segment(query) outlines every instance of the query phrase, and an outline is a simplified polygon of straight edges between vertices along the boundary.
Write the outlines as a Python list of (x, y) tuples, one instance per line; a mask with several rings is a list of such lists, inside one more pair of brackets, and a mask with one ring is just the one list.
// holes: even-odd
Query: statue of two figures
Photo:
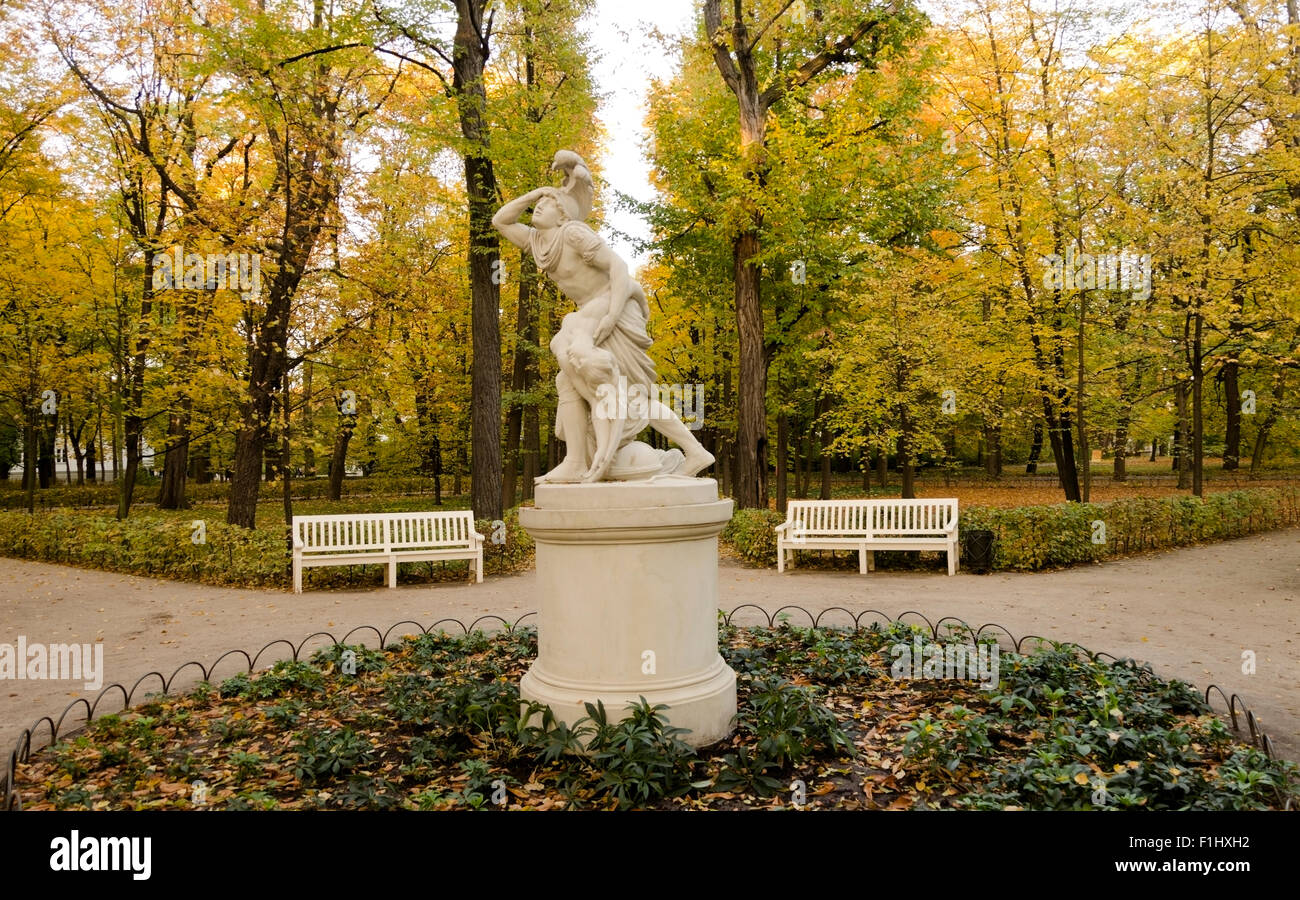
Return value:
[[(563, 149), (554, 156), (552, 169), (565, 175), (561, 187), (541, 187), (505, 204), (494, 216), (493, 225), (513, 244), (532, 253), (537, 265), (578, 308), (565, 316), (549, 346), (558, 363), (556, 433), (567, 445), (563, 461), (537, 482), (569, 483), (648, 479), (660, 475), (695, 476), (716, 461), (658, 393), (655, 367), (647, 352), (652, 342), (647, 333), (648, 306), (643, 288), (631, 278), (627, 265), (585, 221), (591, 212), (594, 189), (591, 173), (579, 155)], [(658, 450), (634, 438), (648, 425), (681, 449)], [(519, 220), (532, 207), (531, 226)]]

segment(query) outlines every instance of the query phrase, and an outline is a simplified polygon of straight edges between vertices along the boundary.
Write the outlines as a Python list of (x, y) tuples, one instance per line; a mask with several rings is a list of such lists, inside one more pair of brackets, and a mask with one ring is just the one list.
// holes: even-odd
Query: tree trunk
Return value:
[(815, 454), (811, 437), (809, 433), (805, 433), (800, 443), (800, 451), (801, 463), (799, 475), (798, 498), (806, 499), (809, 491)]
[[(144, 254), (140, 319), (140, 327), (133, 356), (127, 366), (128, 382), (126, 386), (128, 405), (124, 419), (125, 469), (119, 482), (117, 518), (122, 521), (128, 517), (133, 498), (135, 483), (141, 459), (141, 441), (144, 418), (142, 414), (146, 357), (150, 342), (149, 328), (154, 292), (154, 255), (146, 250)], [(115, 461), (118, 452), (115, 446)]]
[(819, 409), (819, 425), (818, 430), (819, 440), (818, 451), (821, 480), (819, 495), (819, 499), (826, 500), (831, 499), (832, 488), (831, 469), (832, 458), (829, 449), (831, 439), (829, 428), (824, 417), (831, 407), (831, 397), (827, 394), (823, 393), (818, 403)]
[(986, 416), (982, 430), (984, 445), (984, 458), (983, 463), (986, 474), (994, 478), (1000, 478), (1002, 471), (1002, 438), (1000, 422), (990, 421)]
[(180, 410), (174, 411), (169, 415), (167, 445), (165, 455), (161, 489), (158, 504), (162, 509), (185, 509), (189, 507), (185, 494), (186, 481), (189, 465), (189, 428), (191, 412), (191, 400), (187, 394), (182, 398)]
[(760, 289), (760, 268), (753, 260), (760, 251), (756, 213), (754, 229), (741, 232), (733, 247), (739, 364), (739, 397), (735, 454), (734, 496), (738, 508), (765, 508), (767, 504), (766, 363)]
[(1269, 410), (1257, 431), (1251, 458), (1251, 463), (1249, 473), (1252, 478), (1257, 476), (1262, 466), (1266, 444), (1270, 433), (1278, 417), (1284, 392), (1284, 384), (1282, 376), (1278, 374), (1274, 380), (1272, 394), (1272, 401), (1269, 405)]
[(1125, 451), (1128, 440), (1128, 434), (1130, 421), (1128, 413), (1121, 413), (1114, 432), (1114, 453), (1112, 477), (1112, 481), (1119, 483), (1126, 482), (1127, 476)]
[(524, 412), (528, 402), (524, 399), (530, 388), (529, 375), (537, 337), (537, 318), (534, 297), (534, 288), (537, 275), (534, 261), (530, 252), (520, 251), (520, 269), (511, 390), (512, 395), (507, 416), (505, 449), (507, 456), (503, 480), (502, 507), (507, 508), (516, 506), (518, 471)]
[(333, 446), (330, 463), (328, 499), (332, 501), (338, 501), (341, 497), (341, 488), (346, 470), (347, 450), (356, 425), (357, 417), (353, 414), (341, 414)]
[(1194, 315), (1194, 331), (1192, 355), (1192, 439), (1191, 443), (1192, 465), (1192, 492), (1195, 496), (1203, 497), (1203, 436), (1204, 432), (1203, 413), (1203, 399), (1204, 365), (1202, 331), (1203, 327), (1203, 317), (1199, 312)]
[[(1044, 395), (1044, 411), (1049, 441), (1053, 454), (1058, 476), (1058, 482), (1062, 488), (1067, 502), (1077, 502), (1081, 500), (1078, 469), (1074, 448), (1073, 431), (1063, 402), (1052, 403)], [(1063, 410), (1058, 417), (1055, 413), (1056, 409)]]
[(1222, 467), (1225, 471), (1234, 471), (1239, 469), (1241, 441), (1241, 404), (1239, 382), (1239, 364), (1234, 358), (1223, 364), (1222, 373), (1225, 396), (1226, 424), (1225, 429), (1225, 446)]
[(463, 438), (457, 441), (457, 464), (455, 469), (455, 473), (453, 491), (455, 495), (460, 496), (463, 492), (463, 476), (469, 469), (469, 461), (466, 443)]
[[(76, 468), (76, 483), (79, 487), (84, 484), (84, 461), (80, 438), (86, 427), (86, 422), (85, 419), (74, 434), (69, 423), (65, 421), (64, 439), (65, 467), (75, 458)], [(67, 475), (70, 484), (72, 480), (70, 470)]]
[(213, 474), (211, 470), (211, 445), (209, 440), (203, 440), (195, 446), (193, 452), (189, 454), (190, 458), (190, 468), (189, 479), (198, 484), (209, 484), (213, 479)]
[(280, 465), (282, 476), (282, 506), (286, 532), (286, 550), (291, 558), (293, 549), (293, 513), (290, 429), (291, 419), (291, 394), (289, 377), (287, 371), (283, 376), (280, 396), (281, 418), (281, 448)]
[(38, 408), (30, 401), (27, 407), (23, 431), (23, 487), (26, 497), (26, 508), (29, 513), (34, 513), (35, 501), (35, 494), (38, 478), (36, 461), (39, 454), (36, 418)]
[(93, 484), (97, 482), (97, 462), (96, 447), (99, 437), (97, 429), (87, 441), (85, 447), (85, 469), (86, 481)]
[(54, 485), (56, 476), (56, 449), (58, 422), (58, 411), (51, 415), (43, 414), (39, 430), (38, 469), (39, 485), (42, 490), (47, 489)]
[[(1240, 466), (1242, 412), (1239, 380), (1240, 366), (1237, 356), (1239, 352), (1235, 346), (1222, 365), (1221, 374), (1225, 395), (1225, 447), (1221, 468), (1227, 471), (1236, 471)], [(1241, 280), (1236, 280), (1232, 294), (1232, 315), (1229, 328), (1229, 333), (1234, 342), (1240, 339), (1243, 330), (1242, 317), (1246, 300), (1246, 289)], [(1253, 253), (1253, 241), (1248, 231), (1242, 242), (1243, 267), (1249, 266)], [(1293, 11), (1297, 5), (1296, 0), (1290, 0)]]
[(490, 50), (483, 20), (485, 0), (456, 0), (457, 20), (453, 53), (453, 84), (462, 136), (465, 140), (463, 161), (469, 210), (469, 277), (471, 292), (471, 323), (473, 355), (471, 369), (472, 508), (478, 518), (500, 519), (502, 508), (501, 409), (501, 366), (499, 325), (500, 289), (499, 239), (491, 221), (497, 196), (493, 164), (489, 152), (490, 141), (484, 73)]
[(1035, 419), (1033, 424), (1030, 450), (1025, 471), (1026, 475), (1037, 473), (1037, 467), (1041, 454), (1043, 442), (1043, 424), (1041, 420)]
[[(721, 0), (706, 0), (701, 11), (717, 69), (736, 100), (740, 133), (739, 152), (745, 189), (741, 194), (740, 227), (733, 241), (734, 300), (739, 358), (739, 396), (735, 457), (735, 499), (739, 508), (767, 508), (768, 442), (767, 438), (766, 389), (770, 352), (765, 342), (760, 287), (760, 236), (763, 225), (762, 206), (757, 197), (763, 193), (770, 164), (766, 155), (765, 140), (768, 111), (790, 88), (804, 85), (832, 64), (845, 62), (856, 47), (859, 57), (875, 58), (875, 45), (862, 49), (886, 17), (898, 14), (892, 8), (886, 13), (868, 13), (847, 34), (818, 51), (815, 56), (783, 67), (780, 52), (775, 55), (775, 72), (768, 72), (774, 57), (755, 53), (767, 25), (751, 38), (749, 30), (751, 22), (739, 0), (734, 4), (729, 47)], [(769, 86), (760, 89), (760, 67)]]
[(111, 422), (112, 428), (111, 438), (112, 466), (113, 479), (115, 483), (119, 481), (120, 477), (120, 462), (121, 458), (120, 439), (123, 430), (122, 426), (123, 424), (118, 415), (114, 415)]
[(788, 498), (788, 483), (789, 439), (788, 416), (785, 410), (781, 409), (777, 416), (776, 480), (776, 507), (778, 512), (782, 514), (786, 513)]
[(1178, 422), (1174, 435), (1174, 446), (1172, 452), (1175, 469), (1178, 471), (1178, 489), (1186, 489), (1190, 486), (1191, 454), (1191, 447), (1188, 439), (1190, 430), (1188, 422), (1188, 394), (1186, 382), (1180, 381), (1175, 389)]
[(1130, 436), (1133, 407), (1141, 386), (1142, 376), (1141, 368), (1137, 368), (1133, 377), (1129, 378), (1124, 368), (1118, 370), (1119, 405), (1115, 429), (1113, 433), (1114, 455), (1112, 478), (1113, 482), (1126, 482), (1127, 477), (1126, 462), (1126, 451)]
[(901, 499), (915, 499), (914, 465), (911, 456), (910, 438), (911, 434), (911, 425), (910, 420), (905, 411), (901, 415), (902, 434), (899, 436), (897, 445), (898, 463), (902, 478)]
[(1085, 410), (1086, 394), (1085, 336), (1088, 292), (1083, 290), (1080, 294), (1080, 312), (1077, 333), (1077, 375), (1076, 398), (1076, 423), (1079, 451), (1083, 467), (1083, 475), (1080, 493), (1081, 502), (1089, 502), (1091, 487), (1091, 451), (1086, 426)]
[[(273, 398), (289, 369), (288, 348), (293, 299), (322, 230), (332, 225), (329, 213), (336, 203), (341, 176), (337, 166), (341, 155), (340, 132), (336, 118), (337, 104), (329, 101), (328, 71), (322, 63), (311, 89), (312, 117), (301, 123), (291, 119), (280, 124), (286, 129), (276, 156), (276, 178), (283, 207), (283, 233), (276, 239), (271, 260), (273, 274), (248, 352), (247, 391), (241, 409), (226, 522), (250, 529), (255, 527), (261, 462), (271, 438)], [(315, 0), (312, 30), (319, 32), (323, 26), (323, 0)], [(267, 126), (274, 133), (279, 128)]]
[(438, 419), (436, 413), (432, 417), (431, 451), (432, 459), (432, 465), (434, 481), (435, 505), (442, 506), (442, 489), (441, 480), (443, 472), (443, 462)]
[(537, 404), (531, 403), (526, 406), (524, 413), (524, 439), (521, 501), (528, 501), (534, 498), (535, 479), (540, 476), (539, 466), (540, 458), (540, 418)]

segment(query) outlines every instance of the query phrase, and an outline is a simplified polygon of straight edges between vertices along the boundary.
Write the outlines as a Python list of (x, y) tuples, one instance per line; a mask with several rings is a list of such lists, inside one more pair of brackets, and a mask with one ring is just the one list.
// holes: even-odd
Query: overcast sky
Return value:
[(597, 186), (610, 226), (603, 233), (614, 249), (627, 260), (634, 271), (647, 258), (635, 255), (630, 244), (613, 233), (614, 229), (643, 238), (650, 236), (647, 224), (637, 216), (614, 210), (611, 188), (645, 201), (654, 196), (649, 181), (649, 166), (644, 154), (646, 103), (650, 79), (670, 77), (676, 61), (664, 55), (663, 47), (647, 34), (654, 28), (665, 34), (681, 35), (689, 29), (697, 3), (692, 0), (656, 0), (648, 4), (624, 0), (597, 0), (593, 14), (583, 21), (593, 47), (601, 54), (593, 68), (594, 84), (606, 95), (598, 112), (607, 134), (603, 166), (603, 182)]

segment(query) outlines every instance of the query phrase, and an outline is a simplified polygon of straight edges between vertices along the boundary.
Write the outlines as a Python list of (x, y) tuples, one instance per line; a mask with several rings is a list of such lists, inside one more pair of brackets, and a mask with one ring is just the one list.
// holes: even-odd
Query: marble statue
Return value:
[[(565, 317), (549, 346), (558, 364), (556, 435), (566, 443), (565, 457), (554, 469), (537, 479), (540, 484), (643, 480), (660, 475), (696, 476), (716, 461), (659, 395), (655, 367), (647, 352), (652, 343), (647, 333), (648, 305), (643, 288), (631, 277), (627, 265), (588, 224), (594, 191), (591, 173), (579, 155), (563, 149), (555, 154), (551, 170), (565, 175), (561, 187), (543, 186), (503, 205), (493, 218), (493, 225), (513, 244), (532, 253), (537, 265), (577, 307)], [(634, 439), (647, 425), (681, 448), (662, 451)], [(519, 220), (532, 207), (531, 225)]]

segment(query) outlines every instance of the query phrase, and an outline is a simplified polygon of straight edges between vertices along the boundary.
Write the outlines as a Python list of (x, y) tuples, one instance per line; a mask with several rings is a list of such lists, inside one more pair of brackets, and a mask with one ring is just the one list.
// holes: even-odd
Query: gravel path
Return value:
[[(1300, 761), (1300, 528), (1211, 545), (1050, 573), (985, 575), (912, 573), (794, 570), (782, 575), (723, 559), (720, 569), (720, 604), (725, 610), (752, 603), (770, 611), (794, 603), (814, 612), (833, 607), (878, 611), (894, 616), (913, 609), (932, 619), (955, 615), (974, 625), (997, 622), (1015, 635), (1037, 634), (1152, 663), (1156, 671), (1203, 687), (1211, 682), (1242, 695), (1284, 756)], [(0, 558), (0, 643), (15, 644), (20, 634), (30, 643), (104, 643), (104, 683), (130, 683), (154, 669), (169, 674), (187, 660), (209, 663), (234, 647), (253, 651), (278, 638), (297, 640), (322, 629), (341, 637), (356, 625), (387, 627), (406, 618), (427, 626), (446, 616), (468, 621), (492, 613), (513, 621), (534, 608), (535, 574), (488, 579), (481, 585), (450, 583), (354, 591), (316, 591), (299, 595), (277, 590), (228, 589)], [(77, 681), (0, 680), (0, 752), (6, 755), (22, 729), (44, 714), (56, 715), (77, 696), (95, 696)], [(1243, 650), (1255, 652), (1256, 673), (1243, 675)], [(234, 673), (238, 662), (230, 659), (215, 679)], [(847, 623), (843, 615), (831, 613), (824, 624)], [(808, 623), (795, 611), (792, 622)]]

